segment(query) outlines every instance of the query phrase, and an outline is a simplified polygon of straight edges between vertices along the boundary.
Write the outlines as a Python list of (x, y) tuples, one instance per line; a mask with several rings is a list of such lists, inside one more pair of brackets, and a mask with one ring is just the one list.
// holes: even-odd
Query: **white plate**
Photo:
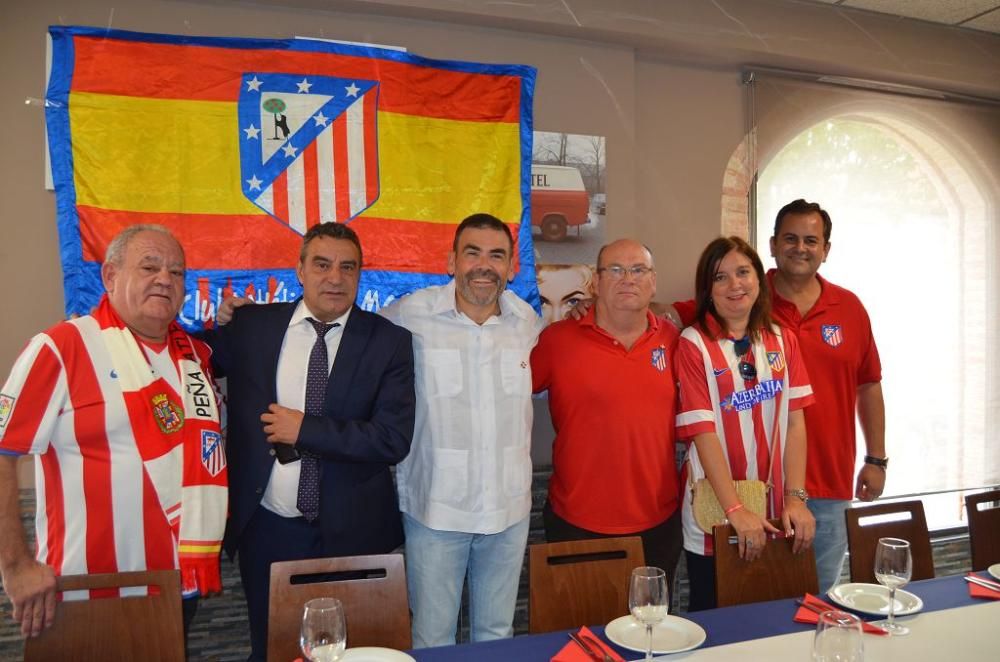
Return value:
[(987, 568), (987, 572), (995, 578), (1000, 580), (1000, 563), (991, 565)]
[(416, 662), (413, 657), (403, 652), (394, 649), (379, 647), (357, 647), (346, 649), (344, 655), (340, 658), (345, 662)]
[[(880, 616), (887, 616), (889, 611), (889, 589), (879, 584), (859, 583), (846, 583), (834, 587), (828, 592), (828, 596), (839, 605), (862, 613)], [(919, 597), (902, 589), (897, 589), (895, 593), (895, 616), (902, 616), (918, 613), (923, 608), (923, 602)]]
[[(665, 619), (653, 627), (652, 640), (654, 654), (662, 654), (686, 651), (699, 647), (705, 640), (707, 635), (704, 629), (696, 623), (676, 616), (668, 615)], [(622, 616), (607, 624), (605, 634), (610, 641), (624, 648), (639, 652), (646, 652), (647, 638), (645, 626), (631, 616)]]

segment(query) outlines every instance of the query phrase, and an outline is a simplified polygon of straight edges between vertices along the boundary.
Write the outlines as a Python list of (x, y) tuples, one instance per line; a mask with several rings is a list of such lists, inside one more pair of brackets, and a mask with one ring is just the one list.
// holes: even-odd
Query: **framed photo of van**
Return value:
[(593, 263), (600, 248), (605, 242), (605, 226), (607, 211), (605, 187), (605, 137), (535, 131), (531, 175), (531, 214), (539, 290), (542, 300), (543, 317), (550, 321), (561, 319), (566, 310), (582, 298), (591, 298), (590, 284)]

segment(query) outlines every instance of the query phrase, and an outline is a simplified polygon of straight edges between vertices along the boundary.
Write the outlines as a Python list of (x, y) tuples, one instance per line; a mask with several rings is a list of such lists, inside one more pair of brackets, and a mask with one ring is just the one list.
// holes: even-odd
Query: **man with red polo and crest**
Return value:
[[(884, 440), (884, 405), (881, 386), (881, 366), (868, 315), (860, 300), (852, 292), (826, 281), (817, 271), (829, 254), (832, 222), (828, 213), (817, 204), (800, 199), (787, 204), (778, 212), (770, 247), (777, 266), (767, 274), (772, 294), (772, 316), (777, 323), (796, 332), (817, 403), (805, 409), (808, 449), (806, 491), (807, 504), (816, 519), (815, 550), (820, 589), (826, 591), (838, 582), (847, 545), (844, 512), (853, 497), (867, 501), (876, 499), (883, 491), (887, 464)], [(856, 453), (855, 414), (860, 422), (866, 446), (864, 464), (854, 479)]]
[(548, 390), (549, 407), (556, 435), (553, 447), (553, 471), (543, 515), (548, 542), (631, 535), (642, 537), (646, 564), (663, 568), (671, 582), (682, 544), (674, 443), (676, 380), (673, 357), (679, 334), (672, 324), (648, 311), (657, 287), (651, 251), (638, 242), (625, 239), (603, 246), (597, 257), (594, 305), (579, 319), (568, 319), (551, 324), (543, 331), (531, 357), (534, 391)]
[[(56, 607), (55, 576), (149, 570), (180, 569), (183, 594), (185, 632), (193, 618), (198, 596), (221, 591), (219, 557), (227, 510), (227, 471), (221, 436), (219, 402), (209, 370), (209, 347), (189, 336), (174, 320), (184, 300), (185, 258), (180, 244), (164, 227), (136, 224), (120, 232), (109, 244), (100, 274), (106, 291), (93, 313), (64, 322), (32, 338), (17, 360), (0, 396), (0, 571), (23, 635), (34, 636), (53, 623)], [(20, 455), (35, 454), (37, 554), (31, 558), (19, 517), (16, 465)], [(122, 595), (147, 591), (145, 587), (119, 589)], [(98, 597), (66, 594), (63, 599)]]

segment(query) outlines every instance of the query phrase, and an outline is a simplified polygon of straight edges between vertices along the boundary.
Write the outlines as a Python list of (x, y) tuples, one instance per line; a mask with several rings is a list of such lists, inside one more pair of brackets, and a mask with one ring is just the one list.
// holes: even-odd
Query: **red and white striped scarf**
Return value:
[[(185, 595), (198, 591), (203, 595), (221, 591), (219, 559), (227, 512), (227, 470), (220, 421), (218, 398), (212, 378), (202, 366), (207, 365), (208, 349), (191, 338), (175, 321), (169, 326), (167, 341), (171, 361), (178, 367), (183, 393), (176, 393), (167, 380), (154, 374), (147, 357), (136, 338), (119, 317), (105, 294), (93, 315), (102, 329), (101, 337), (110, 355), (122, 391), (133, 433), (146, 475), (155, 491), (170, 527)], [(176, 469), (179, 454), (182, 468), (181, 489), (177, 490)]]

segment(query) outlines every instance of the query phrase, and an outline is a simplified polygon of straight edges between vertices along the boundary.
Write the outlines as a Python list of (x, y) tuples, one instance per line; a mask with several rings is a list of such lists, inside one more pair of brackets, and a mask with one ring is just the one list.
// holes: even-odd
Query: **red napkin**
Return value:
[[(972, 582), (967, 582), (970, 597), (986, 599), (1000, 599), (1000, 591), (987, 588)], [(991, 581), (970, 572), (966, 576), (972, 576), (987, 581)]]
[[(819, 615), (803, 605), (798, 608), (793, 620), (800, 623), (815, 624), (819, 621)], [(833, 606), (811, 594), (806, 593), (804, 599), (805, 604), (813, 605), (824, 610), (841, 610), (841, 608)], [(880, 635), (887, 635), (886, 631), (878, 627), (862, 621), (862, 627), (864, 632)]]
[[(593, 662), (592, 658), (588, 657), (586, 653), (574, 642), (571, 639), (556, 655), (551, 658), (551, 662)], [(624, 662), (622, 658), (611, 648), (595, 635), (586, 627), (582, 627), (577, 634), (586, 643), (592, 647), (599, 647), (613, 659), (617, 662)]]

